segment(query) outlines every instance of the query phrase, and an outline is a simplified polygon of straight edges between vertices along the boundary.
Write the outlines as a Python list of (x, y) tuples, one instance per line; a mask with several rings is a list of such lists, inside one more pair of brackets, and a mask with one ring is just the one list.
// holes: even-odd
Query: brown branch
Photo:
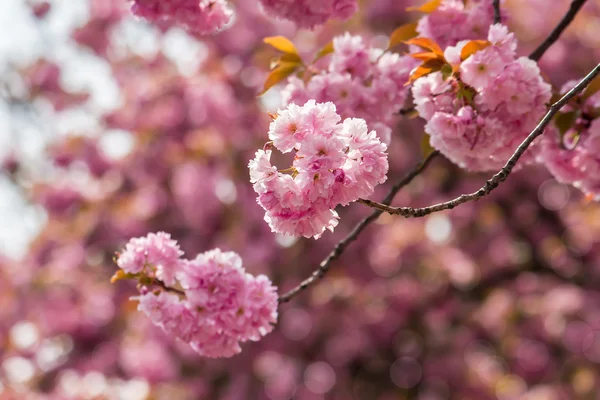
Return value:
[(500, 1), (501, 0), (493, 0), (494, 18), (494, 24), (502, 23), (501, 22)]
[(587, 0), (573, 0), (568, 11), (547, 38), (530, 54), (529, 58), (533, 60), (538, 61), (548, 49), (550, 47), (558, 40), (560, 36), (563, 32), (570, 24), (586, 1)]
[(387, 204), (378, 203), (370, 200), (361, 199), (360, 202), (368, 206), (390, 214), (399, 215), (408, 218), (413, 218), (422, 217), (440, 211), (452, 209), (461, 204), (476, 200), (488, 195), (505, 180), (507, 179), (517, 162), (534, 140), (543, 133), (545, 128), (551, 121), (554, 115), (567, 103), (575, 96), (585, 89), (588, 85), (600, 72), (600, 63), (572, 89), (559, 100), (551, 106), (549, 110), (536, 127), (520, 145), (509, 159), (503, 168), (486, 182), (479, 190), (470, 194), (463, 194), (456, 198), (445, 202), (421, 208), (403, 207), (392, 207)]
[[(334, 248), (311, 275), (297, 286), (279, 297), (279, 303), (285, 303), (291, 300), (295, 296), (322, 278), (329, 270), (332, 262), (337, 259), (352, 242), (357, 239), (359, 235), (367, 226), (378, 218), (384, 212), (380, 210), (374, 210), (371, 214), (360, 221), (345, 238), (338, 242)], [(436, 151), (431, 153), (390, 189), (390, 191), (381, 204), (389, 205), (398, 191), (408, 184), (426, 168), (429, 164), (439, 153)]]

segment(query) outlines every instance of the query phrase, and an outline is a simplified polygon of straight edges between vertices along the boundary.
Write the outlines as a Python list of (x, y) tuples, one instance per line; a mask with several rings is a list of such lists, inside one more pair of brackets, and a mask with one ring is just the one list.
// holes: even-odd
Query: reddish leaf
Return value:
[(430, 141), (430, 137), (428, 134), (424, 134), (424, 135), (421, 141), (421, 149), (423, 158), (425, 158), (435, 151), (435, 149), (431, 146)]

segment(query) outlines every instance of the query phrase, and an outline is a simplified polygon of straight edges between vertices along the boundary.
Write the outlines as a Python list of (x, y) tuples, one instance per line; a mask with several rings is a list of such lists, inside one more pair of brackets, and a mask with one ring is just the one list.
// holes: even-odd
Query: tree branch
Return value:
[(502, 23), (501, 22), (500, 1), (501, 0), (493, 0), (494, 18), (494, 24)]
[(572, 89), (559, 100), (551, 106), (549, 110), (536, 127), (520, 145), (509, 159), (503, 168), (491, 178), (477, 191), (470, 194), (464, 194), (452, 200), (437, 204), (421, 208), (403, 207), (392, 207), (387, 204), (378, 203), (370, 200), (360, 199), (359, 202), (371, 207), (390, 214), (400, 215), (407, 218), (413, 218), (422, 217), (440, 211), (452, 209), (461, 204), (476, 200), (488, 195), (504, 181), (505, 181), (520, 158), (535, 139), (543, 133), (545, 128), (551, 121), (554, 115), (567, 103), (575, 96), (584, 90), (588, 85), (600, 72), (600, 63)]
[(557, 41), (562, 33), (570, 24), (586, 1), (587, 0), (573, 0), (568, 11), (547, 38), (530, 54), (529, 58), (535, 61), (538, 61), (548, 49), (550, 47)]
[[(359, 235), (367, 226), (378, 218), (384, 212), (380, 210), (376, 210), (362, 220), (361, 220), (345, 238), (338, 242), (334, 248), (324, 260), (320, 264), (318, 268), (306, 279), (297, 286), (279, 297), (279, 303), (285, 303), (291, 300), (295, 296), (322, 278), (328, 271), (332, 262), (338, 258), (349, 245), (352, 242), (357, 239)], [(439, 153), (436, 151), (431, 153), (391, 188), (389, 193), (382, 202), (382, 204), (389, 205), (392, 201), (394, 197), (403, 187), (407, 185), (427, 167), (430, 163)]]

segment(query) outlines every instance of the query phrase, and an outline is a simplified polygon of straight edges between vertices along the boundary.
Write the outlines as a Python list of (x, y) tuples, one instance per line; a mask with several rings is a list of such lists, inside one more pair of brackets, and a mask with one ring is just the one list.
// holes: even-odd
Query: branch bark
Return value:
[(530, 54), (529, 58), (533, 60), (538, 61), (543, 55), (559, 38), (563, 32), (570, 24), (573, 20), (583, 5), (585, 4), (586, 0), (573, 0), (568, 11), (547, 38)]
[[(330, 268), (332, 262), (337, 259), (352, 242), (357, 239), (360, 234), (367, 226), (378, 218), (384, 212), (380, 210), (376, 210), (359, 222), (345, 238), (338, 242), (334, 248), (324, 260), (320, 264), (318, 268), (306, 279), (297, 286), (279, 297), (279, 303), (285, 303), (291, 300), (295, 296), (306, 289), (313, 284), (323, 278)], [(436, 151), (431, 153), (390, 189), (390, 191), (381, 204), (389, 205), (397, 193), (423, 171), (439, 153)]]
[(545, 128), (549, 124), (556, 113), (574, 97), (585, 89), (589, 84), (600, 72), (600, 63), (572, 89), (551, 106), (549, 110), (536, 127), (519, 146), (501, 170), (492, 177), (477, 191), (469, 194), (464, 194), (454, 199), (441, 203), (421, 208), (403, 207), (392, 207), (387, 204), (379, 203), (370, 200), (360, 199), (359, 202), (375, 209), (395, 215), (400, 215), (407, 218), (416, 218), (425, 216), (440, 211), (452, 209), (457, 206), (472, 201), (477, 200), (488, 195), (503, 182), (507, 179), (517, 162), (534, 140), (543, 133)]

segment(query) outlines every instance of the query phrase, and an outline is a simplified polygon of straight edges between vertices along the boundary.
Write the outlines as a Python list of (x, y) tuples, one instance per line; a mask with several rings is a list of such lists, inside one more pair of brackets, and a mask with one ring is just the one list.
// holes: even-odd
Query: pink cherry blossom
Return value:
[[(460, 0), (443, 0), (437, 9), (419, 20), (417, 30), (420, 36), (430, 38), (434, 40), (443, 48), (456, 45), (460, 40), (467, 40), (484, 39), (489, 28), (493, 21), (493, 6), (492, 1), (486, 0), (474, 0), (467, 2)], [(506, 18), (503, 13), (503, 23)]]
[(340, 118), (333, 103), (317, 103), (311, 100), (301, 106), (292, 103), (284, 110), (279, 110), (276, 118), (271, 124), (268, 137), (273, 140), (273, 145), (284, 153), (296, 149), (296, 154), (289, 174), (275, 170), (270, 161), (272, 150), (259, 150), (249, 164), (251, 182), (258, 196), (257, 201), (265, 211), (265, 220), (274, 232), (297, 236), (320, 237), (326, 229), (332, 231), (338, 222), (338, 215), (334, 209), (338, 204), (346, 205), (362, 197), (369, 197), (373, 192), (375, 186), (385, 181), (388, 168), (386, 145), (381, 142), (374, 131), (369, 131), (363, 119), (347, 119), (340, 124)]
[[(224, 252), (217, 248), (198, 255), (192, 260), (179, 259), (182, 254), (176, 242), (167, 234), (161, 232), (142, 238), (133, 238), (116, 262), (128, 272), (139, 273), (145, 278), (156, 278), (164, 283), (156, 288), (138, 285), (140, 292), (138, 309), (168, 335), (187, 343), (199, 354), (208, 357), (229, 357), (241, 351), (240, 343), (248, 340), (257, 341), (272, 330), (277, 318), (277, 290), (265, 275), (255, 277), (244, 270), (240, 256), (233, 252)], [(148, 268), (152, 266), (164, 265), (167, 259), (177, 267), (167, 279), (165, 274), (152, 275)], [(141, 279), (142, 284), (153, 284)]]
[[(488, 37), (491, 45), (474, 53), (464, 61), (460, 61), (460, 51), (467, 42), (463, 41), (444, 50), (447, 61), (458, 67), (459, 74), (445, 78), (439, 71), (416, 80), (412, 90), (416, 109), (427, 122), (425, 130), (431, 136), (430, 143), (455, 163), (464, 168), (476, 171), (496, 170), (504, 165), (516, 148), (536, 125), (545, 112), (551, 93), (550, 85), (544, 82), (536, 62), (524, 57), (517, 58), (515, 53), (516, 43), (513, 35), (502, 25), (492, 25)], [(519, 165), (533, 161), (533, 149), (525, 153)]]
[(319, 103), (330, 102), (335, 104), (337, 113), (343, 118), (363, 118), (371, 128), (377, 127), (376, 131), (382, 141), (387, 144), (391, 139), (391, 133), (398, 110), (404, 107), (408, 92), (407, 83), (410, 71), (416, 66), (416, 60), (406, 55), (402, 56), (366, 45), (363, 38), (346, 33), (333, 39), (334, 51), (327, 67), (313, 74), (307, 83), (295, 77), (290, 77), (282, 95), (284, 105), (293, 104), (301, 105), (312, 99)]
[(146, 237), (132, 238), (126, 245), (125, 250), (118, 255), (117, 261), (117, 265), (127, 273), (136, 274), (145, 271), (152, 270), (156, 270), (156, 277), (169, 285), (174, 283), (175, 274), (179, 268), (181, 262), (180, 258), (183, 254), (175, 240), (173, 240), (169, 234), (164, 232), (149, 233)]
[(313, 28), (318, 25), (322, 25), (330, 19), (337, 19), (344, 20), (348, 19), (357, 11), (358, 7), (357, 0), (259, 0), (266, 13), (274, 17), (291, 21), (303, 28)]
[(149, 21), (157, 24), (161, 26), (169, 27), (173, 25), (181, 26), (192, 34), (201, 35), (205, 35), (214, 33), (220, 30), (232, 20), (233, 12), (225, 0), (133, 0), (131, 7), (132, 13)]

